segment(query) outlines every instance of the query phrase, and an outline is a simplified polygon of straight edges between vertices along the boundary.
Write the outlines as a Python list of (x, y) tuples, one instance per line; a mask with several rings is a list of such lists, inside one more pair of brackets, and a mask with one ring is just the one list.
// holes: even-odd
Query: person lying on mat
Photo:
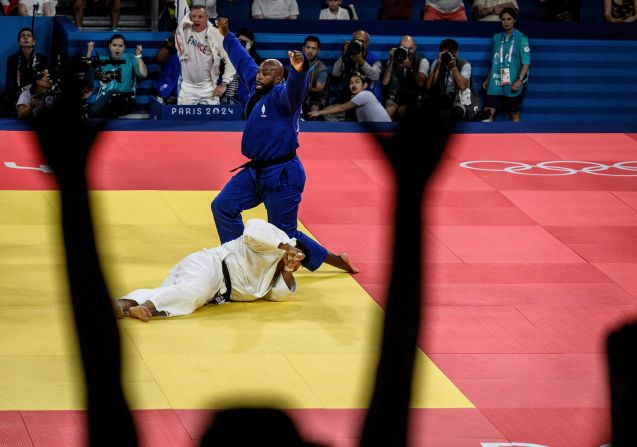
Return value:
[(186, 315), (207, 304), (222, 304), (227, 301), (253, 301), (261, 298), (273, 301), (283, 301), (297, 289), (293, 274), (300, 266), (305, 254), (295, 246), (296, 240), (274, 226), (260, 219), (252, 219), (247, 222), (242, 236), (215, 248), (201, 250), (187, 256), (178, 263), (159, 287), (152, 289), (142, 289), (136, 290), (114, 302), (115, 315), (119, 318), (130, 316), (147, 322), (153, 316), (175, 316)]

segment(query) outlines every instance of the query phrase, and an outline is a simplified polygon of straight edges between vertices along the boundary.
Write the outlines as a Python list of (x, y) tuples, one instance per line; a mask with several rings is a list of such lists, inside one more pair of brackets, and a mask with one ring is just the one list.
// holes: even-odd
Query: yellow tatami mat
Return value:
[[(359, 408), (368, 406), (368, 394), (374, 374), (383, 311), (352, 277), (327, 266), (314, 273), (304, 270), (297, 275), (298, 291), (289, 302), (234, 303), (203, 308), (188, 317), (153, 319), (150, 323), (125, 318), (121, 323), (124, 364), (123, 378), (132, 408), (211, 409), (229, 400), (236, 402), (244, 398), (253, 403), (277, 403), (286, 408)], [(0, 252), (0, 410), (63, 409), (82, 409), (82, 378), (68, 301), (59, 227), (59, 202), (55, 191), (0, 191)], [(209, 209), (212, 192), (158, 191), (93, 191), (95, 218), (103, 266), (113, 298), (135, 289), (157, 286), (180, 259), (191, 252), (219, 244)], [(423, 353), (418, 351), (414, 408), (468, 408), (473, 406)], [(247, 212), (245, 217), (265, 217), (265, 209), (259, 208)]]

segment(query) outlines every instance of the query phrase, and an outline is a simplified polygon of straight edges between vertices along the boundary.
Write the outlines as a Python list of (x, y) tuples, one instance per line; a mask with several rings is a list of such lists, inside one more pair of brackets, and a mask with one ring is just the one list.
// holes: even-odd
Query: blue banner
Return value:
[(186, 120), (209, 121), (233, 121), (242, 119), (242, 106), (238, 104), (200, 105), (166, 105), (159, 103), (155, 97), (150, 97), (150, 105), (149, 116), (151, 119), (166, 120)]

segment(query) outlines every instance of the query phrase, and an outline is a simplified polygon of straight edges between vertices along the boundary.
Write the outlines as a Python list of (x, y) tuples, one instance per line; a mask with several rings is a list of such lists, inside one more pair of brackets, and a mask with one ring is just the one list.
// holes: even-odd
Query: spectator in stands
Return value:
[(345, 8), (341, 7), (342, 1), (340, 0), (327, 0), (327, 7), (322, 8), (319, 16), (319, 20), (350, 20), (350, 12)]
[(18, 34), (19, 51), (9, 56), (6, 63), (6, 71), (5, 86), (11, 106), (15, 108), (15, 105), (23, 89), (31, 85), (36, 74), (41, 72), (48, 67), (48, 59), (43, 55), (35, 51), (36, 40), (33, 31), (29, 28), (22, 28)]
[(382, 79), (382, 84), (385, 90), (385, 108), (391, 118), (395, 120), (397, 112), (402, 119), (408, 110), (420, 103), (425, 92), (425, 85), (429, 68), (429, 63), (427, 59), (416, 54), (417, 46), (412, 36), (406, 35), (401, 38), (399, 47), (390, 49), (390, 57)]
[(354, 72), (350, 74), (349, 85), (349, 89), (352, 95), (351, 99), (345, 103), (332, 105), (320, 110), (311, 111), (308, 115), (311, 119), (316, 119), (325, 115), (342, 113), (351, 110), (355, 110), (356, 116), (358, 122), (391, 122), (391, 119), (385, 109), (377, 99), (372, 92), (367, 90), (368, 82), (365, 76), (359, 73)]
[(316, 36), (306, 36), (303, 46), (303, 52), (309, 61), (313, 70), (310, 76), (310, 85), (307, 97), (303, 105), (303, 113), (306, 114), (311, 111), (319, 110), (325, 107), (327, 103), (328, 91), (327, 85), (329, 76), (329, 71), (327, 67), (318, 57), (320, 50), (320, 39)]
[[(253, 31), (250, 28), (244, 27), (238, 30), (235, 35), (246, 50), (253, 59), (257, 65), (260, 65), (263, 60), (256, 49), (257, 45)], [(245, 106), (247, 102), (250, 92), (244, 84), (239, 82), (238, 74), (235, 73), (234, 77), (228, 87), (228, 90), (236, 89), (235, 97), (237, 101)]]
[(251, 14), (253, 19), (298, 19), (299, 15), (298, 5), (296, 0), (253, 0)]
[(579, 21), (581, 5), (581, 0), (539, 0), (543, 11), (544, 20), (564, 22)]
[[(171, 31), (175, 30), (177, 26), (176, 15), (176, 4), (175, 0), (163, 0), (163, 5), (159, 13), (158, 22), (158, 31)], [(190, 0), (185, 0), (186, 4), (190, 5)]]
[(346, 41), (343, 46), (342, 55), (336, 61), (332, 69), (332, 75), (340, 81), (338, 84), (342, 90), (337, 100), (340, 104), (348, 101), (350, 96), (349, 87), (350, 75), (354, 72), (361, 73), (366, 77), (367, 89), (373, 92), (378, 100), (382, 102), (382, 98), (379, 79), (382, 71), (382, 63), (380, 57), (373, 52), (369, 50), (370, 40), (369, 34), (363, 30), (358, 30), (353, 33), (351, 41)]
[(74, 18), (75, 24), (80, 30), (83, 25), (83, 18), (85, 13), (97, 15), (106, 15), (110, 10), (111, 26), (111, 31), (116, 33), (121, 9), (121, 0), (74, 0)]
[[(145, 78), (149, 74), (142, 57), (143, 46), (137, 45), (134, 55), (126, 52), (126, 42), (124, 36), (120, 34), (114, 34), (109, 41), (109, 54), (99, 58), (106, 63), (95, 71), (95, 77), (100, 80), (100, 86), (95, 103), (91, 106), (90, 113), (91, 117), (106, 118), (114, 118), (131, 113), (136, 108), (135, 95), (135, 77)], [(87, 57), (92, 57), (94, 42), (87, 43)]]
[(34, 15), (39, 16), (55, 16), (57, 0), (20, 0), (18, 4), (18, 14), (21, 16), (30, 16)]
[(179, 78), (181, 74), (181, 66), (175, 45), (175, 32), (173, 32), (170, 37), (165, 40), (157, 53), (156, 60), (160, 65), (160, 72), (156, 84), (156, 88), (161, 103), (168, 104), (177, 104), (177, 98), (179, 90)]
[(439, 111), (442, 119), (454, 121), (470, 120), (479, 109), (477, 92), (471, 88), (471, 65), (468, 61), (458, 58), (459, 50), (458, 43), (452, 39), (444, 39), (440, 44), (438, 58), (433, 62), (430, 75), (427, 79), (427, 87), (429, 94), (427, 100), (429, 105)]
[(241, 43), (248, 52), (258, 66), (259, 65), (263, 60), (256, 50), (257, 44), (254, 33), (251, 29), (247, 27), (243, 27), (238, 30), (235, 35), (239, 39)]
[(526, 87), (530, 65), (530, 48), (527, 36), (515, 29), (515, 25), (517, 17), (517, 11), (512, 8), (506, 8), (500, 12), (501, 23), (504, 32), (494, 35), (490, 70), (482, 86), (486, 90), (485, 111), (489, 113), (487, 120), (492, 121), (497, 111), (502, 109), (507, 111), (512, 121), (520, 121), (520, 111)]
[(55, 100), (55, 96), (51, 94), (53, 83), (50, 77), (47, 68), (35, 75), (34, 83), (30, 87), (23, 90), (16, 104), (18, 118), (24, 120), (37, 118), (43, 110), (53, 106)]
[(504, 8), (512, 8), (517, 12), (519, 9), (516, 0), (474, 0), (473, 5), (473, 13), (476, 20), (483, 21), (500, 21), (500, 14)]
[(383, 0), (383, 5), (379, 14), (379, 18), (383, 20), (410, 20), (412, 13), (412, 0)]
[[(178, 97), (178, 104), (188, 105), (203, 104), (211, 105), (219, 104), (222, 97), (236, 72), (223, 48), (223, 38), (217, 29), (209, 21), (207, 10), (202, 5), (193, 5), (189, 16), (184, 16), (179, 25), (176, 32), (176, 46), (181, 66), (182, 81)], [(223, 60), (225, 69), (222, 76), (221, 72), (221, 64)]]
[(637, 0), (604, 0), (604, 17), (607, 22), (616, 23), (632, 23), (637, 21)]
[(423, 15), (423, 20), (463, 21), (468, 21), (465, 10), (463, 0), (426, 0)]

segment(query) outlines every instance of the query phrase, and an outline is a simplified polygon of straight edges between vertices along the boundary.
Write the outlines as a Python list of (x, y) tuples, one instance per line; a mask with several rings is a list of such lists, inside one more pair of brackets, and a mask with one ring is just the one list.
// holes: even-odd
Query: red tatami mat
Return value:
[(613, 134), (606, 133), (600, 134), (589, 133), (585, 134), (563, 133), (565, 134), (528, 134), (529, 138), (558, 156), (556, 159), (569, 160), (579, 160), (596, 161), (614, 159), (617, 161), (630, 160), (635, 160), (635, 154), (637, 151), (637, 141), (631, 139), (628, 135), (619, 133)]
[(482, 411), (496, 427), (501, 432), (511, 441), (532, 443), (551, 447), (600, 447), (610, 443), (610, 416), (607, 408), (524, 408), (522, 409), (489, 409)]
[[(411, 427), (410, 436), (410, 445), (417, 446), (426, 445), (437, 446), (475, 446), (478, 440), (505, 440), (478, 409), (413, 409), (410, 413)], [(317, 442), (321, 445), (329, 445), (341, 447), (353, 447), (358, 445), (360, 433), (366, 410), (354, 409), (333, 410), (319, 409), (297, 409), (285, 411), (298, 424), (302, 435), (306, 440)], [(185, 410), (178, 410), (177, 414), (193, 439), (199, 439), (212, 416), (212, 412)]]
[[(609, 442), (608, 396), (603, 348), (607, 330), (637, 316), (637, 179), (632, 162), (622, 171), (621, 163), (637, 160), (636, 134), (513, 134), (453, 135), (423, 204), (426, 259), (422, 266), (428, 296), (419, 345), (477, 408), (413, 410), (411, 445), (439, 447), (479, 447), (488, 442), (537, 444), (552, 447), (598, 447)], [(371, 135), (344, 133), (302, 133), (300, 152), (308, 178), (298, 218), (318, 240), (334, 252), (347, 251), (361, 271), (354, 279), (383, 307), (392, 264), (393, 228), (394, 178)], [(91, 185), (97, 189), (219, 190), (231, 176), (228, 171), (245, 161), (240, 152), (241, 132), (107, 132), (101, 136), (91, 169)], [(81, 414), (74, 412), (12, 412), (0, 413), (3, 435), (15, 440), (5, 445), (73, 446), (85, 438)], [(38, 169), (42, 161), (34, 149), (34, 135), (27, 132), (0, 133), (0, 189), (49, 189), (55, 186), (50, 173), (8, 168), (6, 162)], [(337, 447), (357, 445), (363, 410), (312, 409), (291, 411), (305, 436)], [(148, 429), (143, 445), (191, 446), (199, 438), (209, 416), (208, 412), (152, 410), (136, 416)], [(484, 160), (500, 161), (488, 170), (468, 169), (465, 165), (485, 168)], [(541, 167), (545, 164), (569, 167), (569, 174)], [(529, 166), (518, 172), (514, 167)]]
[(480, 408), (528, 408), (603, 407), (608, 406), (608, 394), (606, 389), (605, 356), (598, 354), (431, 354), (432, 360), (444, 370), (463, 371), (463, 374), (450, 373), (450, 378), (463, 392), (472, 395), (474, 404)]
[(464, 262), (469, 263), (571, 263), (584, 262), (580, 257), (567, 247), (562, 244), (545, 230), (538, 226), (441, 226), (437, 227), (429, 227), (429, 231)]
[[(517, 206), (541, 225), (546, 226), (604, 226), (608, 225), (621, 226), (637, 226), (637, 211), (608, 191), (506, 191), (502, 193)], [(637, 184), (637, 176), (633, 181)]]

